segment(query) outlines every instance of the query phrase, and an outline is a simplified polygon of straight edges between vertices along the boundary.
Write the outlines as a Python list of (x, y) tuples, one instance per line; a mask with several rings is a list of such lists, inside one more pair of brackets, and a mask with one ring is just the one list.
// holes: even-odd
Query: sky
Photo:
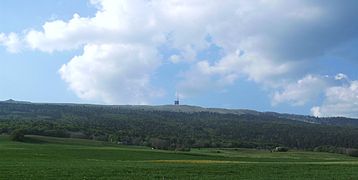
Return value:
[(358, 1), (354, 0), (230, 0), (104, 0), (39, 0), (35, 1), (13, 0), (1, 0), (0, 8), (0, 100), (10, 99), (40, 102), (92, 103), (101, 104), (146, 104), (151, 105), (172, 104), (178, 93), (182, 104), (210, 107), (257, 110), (320, 116), (342, 116), (358, 118), (358, 11)]

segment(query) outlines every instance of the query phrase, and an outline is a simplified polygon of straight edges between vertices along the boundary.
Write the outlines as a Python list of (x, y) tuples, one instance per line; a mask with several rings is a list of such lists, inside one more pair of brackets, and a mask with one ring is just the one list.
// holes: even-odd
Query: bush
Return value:
[(335, 153), (339, 153), (344, 154), (344, 152), (341, 152), (341, 149), (337, 147), (333, 146), (323, 145), (325, 146), (319, 146), (314, 148), (313, 151), (318, 152), (324, 152)]
[(163, 139), (157, 138), (151, 138), (150, 141), (151, 147), (157, 149), (159, 149), (168, 150), (170, 145), (169, 142), (169, 141)]
[(347, 148), (340, 147), (328, 146), (319, 146), (315, 148), (314, 147), (314, 151), (319, 152), (326, 152), (333, 153), (344, 154), (355, 157), (358, 157), (358, 151), (357, 149)]
[(23, 131), (24, 130), (14, 130), (11, 134), (10, 139), (13, 141), (24, 141), (25, 137), (23, 136), (25, 135)]

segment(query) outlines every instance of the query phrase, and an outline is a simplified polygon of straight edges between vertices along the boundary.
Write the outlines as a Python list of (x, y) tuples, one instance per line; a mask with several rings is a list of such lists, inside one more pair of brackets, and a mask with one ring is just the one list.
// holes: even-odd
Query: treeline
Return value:
[(0, 103), (0, 133), (10, 134), (16, 131), (20, 131), (24, 134), (41, 135), (59, 137), (69, 137), (99, 140), (120, 144), (143, 145), (159, 149), (178, 150), (188, 150), (192, 147), (238, 147), (271, 149), (278, 146), (301, 149), (308, 149), (313, 150), (318, 147), (326, 146), (348, 148), (358, 148), (358, 127), (345, 127), (311, 124), (268, 115), (253, 115), (245, 114), (241, 115), (204, 112), (189, 113), (165, 111), (152, 111), (114, 106), (77, 105), (65, 104), (31, 104), (9, 103)]
[(358, 157), (358, 149), (351, 148), (347, 148), (332, 146), (319, 146), (315, 148), (314, 147), (314, 151), (319, 152), (325, 152), (334, 153), (343, 154), (354, 157)]

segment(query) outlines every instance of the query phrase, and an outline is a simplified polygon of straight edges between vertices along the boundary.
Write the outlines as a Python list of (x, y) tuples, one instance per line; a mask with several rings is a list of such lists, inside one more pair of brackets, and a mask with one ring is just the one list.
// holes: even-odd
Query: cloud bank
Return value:
[[(334, 78), (313, 72), (311, 65), (322, 57), (341, 57), (348, 61), (357, 56), (350, 44), (358, 44), (358, 14), (356, 10), (358, 1), (348, 0), (343, 2), (338, 0), (324, 1), (295, 0), (291, 1), (279, 0), (272, 1), (260, 0), (247, 1), (243, 0), (195, 0), (191, 1), (171, 0), (90, 0), (91, 4), (98, 9), (94, 17), (82, 17), (76, 13), (69, 21), (59, 20), (45, 22), (40, 30), (30, 29), (21, 34), (0, 34), (0, 43), (11, 52), (18, 52), (23, 48), (51, 53), (83, 48), (83, 54), (73, 58), (59, 70), (62, 78), (80, 98), (111, 103), (131, 103), (138, 104), (147, 103), (165, 93), (161, 87), (155, 87), (152, 82), (153, 75), (163, 63), (184, 64), (187, 68), (177, 79), (173, 78), (177, 83), (177, 89), (185, 96), (195, 96), (208, 89), (221, 89), (234, 84), (240, 80), (254, 81), (272, 95), (272, 105), (286, 103), (296, 106), (304, 105), (319, 96), (325, 96), (323, 102), (312, 108), (313, 115), (322, 116), (342, 115), (343, 116), (358, 117), (358, 104), (348, 101), (345, 97), (356, 97), (355, 81), (351, 80), (347, 84), (335, 82)], [(197, 55), (213, 46), (219, 47), (222, 55), (215, 59), (202, 59)], [(161, 46), (171, 48), (174, 52), (166, 59)], [(344, 56), (349, 53), (353, 56)]]

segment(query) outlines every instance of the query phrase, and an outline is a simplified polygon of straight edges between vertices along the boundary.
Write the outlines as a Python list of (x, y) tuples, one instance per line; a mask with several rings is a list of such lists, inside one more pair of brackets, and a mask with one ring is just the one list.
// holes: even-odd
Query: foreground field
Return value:
[(355, 158), (337, 154), (294, 151), (283, 153), (271, 153), (267, 151), (244, 149), (193, 149), (189, 152), (175, 152), (156, 150), (144, 147), (126, 146), (115, 145), (94, 141), (71, 139), (52, 138), (36, 136), (28, 136), (26, 142), (12, 142), (5, 136), (0, 136), (0, 179), (49, 179), (53, 178), (62, 179), (358, 179), (358, 158)]

